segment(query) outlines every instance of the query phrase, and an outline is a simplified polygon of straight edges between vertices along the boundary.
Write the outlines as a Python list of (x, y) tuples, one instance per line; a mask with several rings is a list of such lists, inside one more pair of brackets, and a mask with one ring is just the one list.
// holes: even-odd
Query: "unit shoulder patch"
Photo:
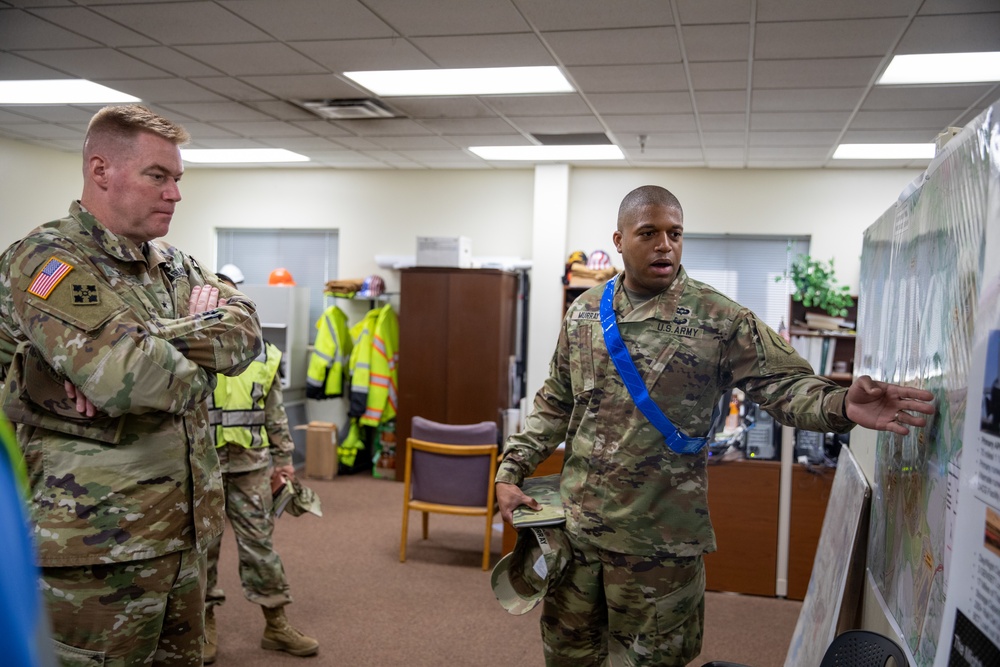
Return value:
[(72, 296), (73, 304), (82, 306), (91, 305), (96, 305), (100, 303), (99, 292), (96, 284), (78, 284), (74, 283), (72, 286)]

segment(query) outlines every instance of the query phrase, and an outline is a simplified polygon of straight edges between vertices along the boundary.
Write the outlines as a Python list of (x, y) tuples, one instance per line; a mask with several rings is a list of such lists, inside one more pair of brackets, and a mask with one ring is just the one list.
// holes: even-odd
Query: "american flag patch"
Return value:
[(50, 294), (59, 283), (74, 267), (54, 257), (52, 257), (35, 277), (32, 282), (27, 291), (43, 299), (47, 299)]

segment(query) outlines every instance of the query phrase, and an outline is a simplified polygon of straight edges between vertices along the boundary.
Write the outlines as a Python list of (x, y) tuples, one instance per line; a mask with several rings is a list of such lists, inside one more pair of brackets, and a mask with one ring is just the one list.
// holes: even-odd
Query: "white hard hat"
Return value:
[(227, 264), (219, 269), (217, 274), (230, 280), (235, 284), (238, 285), (244, 282), (245, 278), (243, 273), (238, 267), (233, 264)]

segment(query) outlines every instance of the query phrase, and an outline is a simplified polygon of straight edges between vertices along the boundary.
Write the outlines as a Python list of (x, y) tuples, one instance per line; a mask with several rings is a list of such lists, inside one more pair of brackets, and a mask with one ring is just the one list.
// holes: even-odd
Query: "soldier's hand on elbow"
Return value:
[(214, 309), (219, 306), (219, 289), (208, 285), (192, 287), (191, 294), (189, 301), (189, 311), (192, 315), (206, 312)]

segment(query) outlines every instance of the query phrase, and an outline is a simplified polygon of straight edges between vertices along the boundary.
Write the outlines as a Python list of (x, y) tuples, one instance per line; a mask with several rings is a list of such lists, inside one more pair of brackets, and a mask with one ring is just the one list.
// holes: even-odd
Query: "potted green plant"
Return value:
[(793, 263), (789, 272), (784, 276), (776, 278), (776, 282), (790, 277), (794, 287), (793, 300), (799, 301), (807, 308), (819, 308), (834, 317), (845, 317), (848, 313), (847, 309), (854, 306), (854, 299), (850, 296), (848, 286), (837, 284), (832, 257), (828, 262), (818, 261), (809, 255), (799, 255)]

